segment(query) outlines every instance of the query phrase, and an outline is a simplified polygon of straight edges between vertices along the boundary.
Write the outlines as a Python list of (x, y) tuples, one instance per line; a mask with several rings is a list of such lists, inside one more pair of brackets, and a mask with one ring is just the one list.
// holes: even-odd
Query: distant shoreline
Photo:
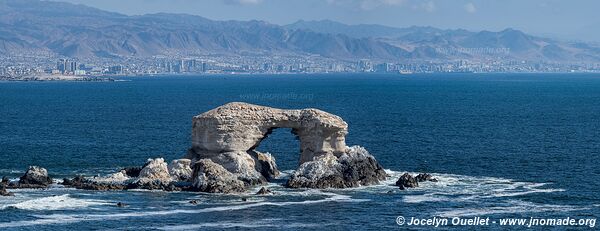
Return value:
[(523, 74), (534, 75), (600, 75), (600, 72), (483, 72), (479, 73), (475, 72), (445, 72), (423, 73), (379, 73), (373, 72), (369, 73), (351, 72), (332, 72), (328, 73), (212, 73), (208, 74), (204, 73), (189, 73), (181, 74), (181, 73), (134, 75), (102, 76), (38, 76), (32, 77), (10, 78), (0, 76), (0, 82), (114, 82), (131, 81), (122, 79), (123, 78), (142, 78), (165, 77), (205, 77), (209, 78), (213, 77), (234, 76), (240, 77), (243, 76), (300, 76), (329, 75), (336, 75), (340, 76), (345, 75), (364, 75), (381, 76), (385, 75), (389, 76), (408, 77), (412, 77), (434, 75), (497, 75), (502, 74), (519, 75)]
[(56, 81), (73, 82), (111, 82), (116, 80), (111, 77), (84, 76), (76, 76), (54, 75), (42, 75), (40, 76), (14, 77), (0, 77), (0, 81), (13, 82), (52, 82)]

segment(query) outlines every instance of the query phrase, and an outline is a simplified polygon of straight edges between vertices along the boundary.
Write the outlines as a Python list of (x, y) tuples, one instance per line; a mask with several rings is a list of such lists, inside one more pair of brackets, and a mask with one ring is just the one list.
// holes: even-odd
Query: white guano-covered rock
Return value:
[(26, 185), (35, 185), (46, 186), (52, 184), (52, 180), (48, 175), (48, 171), (44, 168), (36, 166), (30, 166), (24, 175), (20, 177), (19, 182), (19, 184)]
[(126, 171), (122, 170), (122, 171), (117, 172), (104, 177), (94, 177), (88, 180), (95, 182), (99, 184), (127, 184), (131, 179), (133, 179), (128, 176), (127, 177)]
[(187, 159), (180, 159), (176, 160), (173, 160), (168, 166), (168, 171), (173, 181), (185, 181), (183, 182), (191, 181), (192, 173), (191, 164), (191, 160)]
[(165, 183), (171, 182), (171, 177), (169, 173), (168, 167), (163, 158), (157, 158), (155, 159), (149, 159), (145, 165), (140, 172), (139, 177), (139, 181), (159, 181)]
[(348, 147), (347, 152), (338, 157), (331, 155), (315, 158), (315, 160), (303, 163), (291, 176), (287, 183), (287, 187), (298, 188), (345, 188), (376, 184), (385, 179), (386, 174), (382, 166), (378, 164), (374, 157), (369, 154), (367, 150), (359, 146)]

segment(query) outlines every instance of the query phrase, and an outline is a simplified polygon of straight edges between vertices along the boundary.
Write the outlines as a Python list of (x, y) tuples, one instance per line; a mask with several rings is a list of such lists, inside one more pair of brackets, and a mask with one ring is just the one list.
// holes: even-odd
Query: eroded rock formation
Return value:
[(168, 166), (168, 171), (172, 180), (175, 181), (190, 181), (192, 177), (191, 160), (187, 159), (180, 159), (176, 160), (173, 160)]
[[(186, 190), (216, 193), (233, 193), (244, 192), (251, 186), (264, 184), (280, 175), (274, 156), (254, 150), (275, 128), (290, 128), (300, 141), (299, 160), (299, 167), (292, 175), (285, 186), (296, 188), (344, 188), (375, 184), (386, 178), (386, 173), (371, 154), (365, 149), (359, 146), (347, 147), (345, 141), (348, 125), (339, 117), (317, 109), (287, 110), (241, 103), (230, 103), (193, 117), (192, 146), (184, 159), (174, 160), (167, 165), (163, 158), (149, 159), (143, 167), (130, 167), (105, 177), (77, 177), (73, 179), (65, 179), (63, 184), (76, 188), (102, 190), (143, 189), (156, 189), (170, 191)], [(266, 187), (260, 194), (268, 194)]]
[(191, 161), (188, 159), (183, 159), (173, 160), (168, 166), (162, 157), (154, 159), (148, 159), (146, 163), (143, 167), (132, 167), (126, 168), (118, 172), (106, 176), (88, 177), (78, 176), (72, 179), (63, 179), (63, 185), (82, 189), (97, 190), (113, 190), (136, 189), (162, 190), (169, 191), (191, 190), (191, 180), (192, 170), (190, 165)]
[(19, 180), (19, 184), (24, 185), (35, 185), (46, 186), (52, 184), (52, 180), (48, 175), (47, 169), (36, 166), (30, 166), (26, 172)]
[[(340, 117), (317, 109), (287, 110), (242, 103), (230, 103), (193, 117), (192, 144), (188, 156), (192, 161), (194, 168), (193, 185), (201, 191), (214, 192), (228, 192), (221, 185), (233, 184), (232, 191), (238, 191), (240, 182), (246, 187), (263, 183), (279, 174), (273, 156), (253, 150), (276, 128), (290, 128), (300, 141), (300, 154), (299, 161), (300, 167), (294, 174), (287, 185), (291, 187), (325, 188), (329, 187), (342, 188), (373, 184), (385, 179), (386, 175), (383, 169), (377, 162), (364, 148), (356, 147), (348, 148), (345, 142), (348, 126)], [(223, 176), (214, 176), (219, 173)]]
[(373, 156), (369, 154), (367, 150), (359, 146), (352, 146), (347, 149), (347, 152), (338, 157), (329, 154), (317, 157), (312, 161), (305, 162), (293, 173), (287, 183), (287, 187), (298, 188), (342, 188), (357, 187), (363, 185), (368, 185), (375, 184), (386, 178), (386, 174), (384, 170), (377, 162)]
[(48, 176), (48, 171), (44, 168), (36, 166), (30, 166), (25, 173), (25, 174), (20, 177), (18, 181), (12, 181), (7, 177), (2, 177), (0, 184), (0, 195), (5, 196), (9, 196), (14, 194), (5, 190), (7, 189), (15, 189), (38, 188), (46, 188), (52, 184), (53, 182), (52, 178)]

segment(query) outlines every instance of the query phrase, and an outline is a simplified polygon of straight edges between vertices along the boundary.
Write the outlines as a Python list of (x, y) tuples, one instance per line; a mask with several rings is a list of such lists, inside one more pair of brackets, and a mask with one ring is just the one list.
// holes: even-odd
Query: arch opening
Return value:
[(274, 128), (270, 128), (263, 138), (255, 146), (250, 149), (250, 151), (255, 151), (263, 153), (270, 153), (275, 159), (277, 166), (281, 171), (292, 170), (296, 169), (299, 164), (299, 154), (301, 153), (300, 142), (299, 138), (294, 129), (290, 128), (280, 128), (276, 127)]

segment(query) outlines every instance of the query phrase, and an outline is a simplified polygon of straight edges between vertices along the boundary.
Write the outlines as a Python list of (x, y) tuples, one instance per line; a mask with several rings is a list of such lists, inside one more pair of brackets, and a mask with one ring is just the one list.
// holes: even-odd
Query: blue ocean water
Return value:
[[(388, 75), (341, 74), (335, 75), (206, 76), (125, 78), (123, 82), (0, 82), (0, 176), (19, 177), (29, 165), (39, 165), (48, 169), (52, 177), (60, 179), (78, 174), (92, 175), (113, 173), (122, 167), (142, 165), (148, 158), (163, 157), (169, 160), (182, 157), (190, 145), (191, 117), (231, 101), (240, 101), (281, 108), (318, 108), (341, 116), (349, 125), (348, 144), (365, 146), (392, 175), (388, 181), (376, 186), (341, 190), (292, 190), (281, 187), (286, 177), (269, 185), (277, 194), (273, 196), (233, 195), (152, 192), (148, 191), (102, 192), (67, 189), (57, 186), (47, 190), (15, 190), (16, 197), (0, 197), (0, 230), (62, 230), (66, 229), (121, 230), (277, 229), (304, 229), (364, 230), (397, 229), (396, 216), (427, 218), (435, 216), (454, 217), (528, 218), (532, 216), (546, 218), (596, 218), (600, 213), (600, 75), (518, 74), (466, 74)], [(299, 145), (289, 130), (277, 129), (258, 149), (273, 153), (282, 169), (292, 170), (297, 166)], [(391, 185), (405, 171), (433, 173), (441, 181), (426, 183), (416, 189), (401, 192)], [(126, 202), (129, 207), (117, 208), (116, 202)], [(506, 229), (498, 225), (489, 225), (489, 229)], [(198, 205), (188, 204), (191, 199), (200, 201)], [(410, 227), (428, 230), (432, 227)]]

